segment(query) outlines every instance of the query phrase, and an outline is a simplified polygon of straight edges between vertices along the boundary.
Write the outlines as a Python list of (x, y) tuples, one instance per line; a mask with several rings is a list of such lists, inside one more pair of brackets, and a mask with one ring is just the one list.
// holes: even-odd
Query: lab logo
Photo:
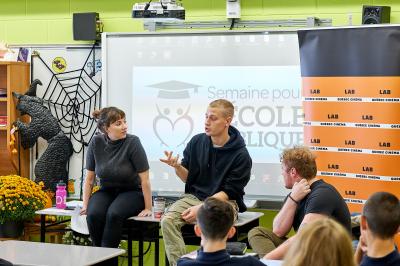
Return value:
[(186, 144), (193, 131), (193, 120), (190, 114), (191, 105), (189, 100), (190, 96), (189, 92), (192, 88), (196, 94), (197, 93), (199, 85), (192, 84), (174, 80), (150, 85), (147, 87), (149, 87), (158, 89), (157, 99), (156, 97), (155, 107), (157, 111), (157, 115), (153, 120), (153, 132), (160, 142), (160, 144), (171, 148), (179, 147)]

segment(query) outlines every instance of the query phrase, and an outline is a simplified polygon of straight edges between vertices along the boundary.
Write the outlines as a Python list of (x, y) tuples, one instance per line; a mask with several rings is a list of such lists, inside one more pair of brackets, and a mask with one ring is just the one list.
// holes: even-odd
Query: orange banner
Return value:
[(349, 210), (351, 213), (355, 213), (359, 212), (360, 214), (362, 207), (362, 205), (360, 204), (347, 203)]
[[(361, 211), (363, 204), (371, 194), (380, 191), (388, 191), (400, 197), (400, 173), (398, 169), (400, 158), (400, 65), (398, 59), (398, 43), (391, 37), (400, 34), (400, 27), (382, 27), (369, 28), (348, 28), (320, 30), (302, 30), (298, 31), (301, 63), (304, 121), (304, 142), (317, 154), (318, 175), (336, 187), (346, 200), (351, 211)], [(377, 39), (381, 40), (372, 46), (363, 45)]]

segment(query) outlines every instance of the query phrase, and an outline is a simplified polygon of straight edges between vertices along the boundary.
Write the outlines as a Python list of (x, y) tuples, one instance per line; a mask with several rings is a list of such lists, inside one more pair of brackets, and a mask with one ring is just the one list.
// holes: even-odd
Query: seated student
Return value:
[(351, 241), (348, 231), (341, 225), (328, 217), (308, 224), (299, 232), (296, 238), (293, 242), (289, 250), (285, 256), (283, 266), (306, 266), (310, 265), (317, 266), (355, 266)]
[(236, 266), (253, 265), (258, 265), (263, 266), (264, 264), (253, 257), (248, 256), (244, 257), (230, 257), (226, 250), (226, 243), (228, 238), (232, 237), (235, 233), (235, 228), (233, 227), (234, 219), (234, 211), (232, 205), (216, 198), (211, 197), (206, 199), (199, 209), (197, 215), (197, 223), (195, 226), (195, 231), (196, 235), (201, 237), (201, 248), (198, 252), (196, 259), (184, 258), (179, 259), (177, 263), (178, 266), (190, 266), (213, 265), (221, 266), (226, 265)]
[[(107, 107), (92, 113), (97, 122), (97, 126), (103, 134), (95, 135), (90, 142), (87, 152), (86, 163), (87, 175), (85, 181), (81, 214), (87, 214), (87, 223), (90, 235), (94, 246), (115, 248), (119, 245), (122, 234), (123, 223), (129, 216), (152, 216), (151, 188), (149, 177), (149, 166), (145, 152), (138, 137), (127, 133), (128, 129), (124, 112), (116, 107)], [(96, 175), (100, 180), (100, 189), (92, 195), (92, 189)]]
[(248, 238), (252, 249), (262, 257), (266, 259), (282, 259), (289, 248), (296, 235), (288, 239), (285, 237), (293, 227), (296, 232), (303, 226), (315, 220), (322, 219), (328, 217), (333, 218), (344, 226), (350, 233), (351, 229), (350, 213), (344, 200), (337, 190), (331, 185), (316, 177), (317, 169), (316, 158), (309, 148), (300, 146), (284, 150), (281, 156), (283, 180), (286, 188), (291, 189), (285, 200), (282, 208), (273, 220), (273, 226), (272, 230), (261, 227), (256, 227), (249, 231)]
[(361, 236), (355, 255), (355, 259), (357, 263), (360, 263), (360, 266), (391, 266), (400, 265), (400, 256), (398, 252), (395, 248), (394, 239), (395, 234), (398, 232), (400, 224), (400, 206), (399, 199), (392, 194), (385, 192), (377, 192), (371, 196), (366, 202), (363, 209), (360, 226), (361, 232)]

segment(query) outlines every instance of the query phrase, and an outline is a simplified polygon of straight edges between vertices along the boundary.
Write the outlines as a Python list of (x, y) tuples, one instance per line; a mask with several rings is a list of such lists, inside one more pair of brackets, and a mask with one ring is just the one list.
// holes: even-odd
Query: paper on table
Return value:
[(82, 234), (89, 235), (88, 227), (87, 226), (86, 215), (80, 215), (81, 206), (77, 206), (76, 207), (73, 212), (71, 218), (71, 228), (72, 230)]
[(74, 207), (78, 206), (82, 207), (83, 203), (82, 201), (72, 200), (74, 201), (70, 201), (66, 202), (66, 205), (69, 207)]

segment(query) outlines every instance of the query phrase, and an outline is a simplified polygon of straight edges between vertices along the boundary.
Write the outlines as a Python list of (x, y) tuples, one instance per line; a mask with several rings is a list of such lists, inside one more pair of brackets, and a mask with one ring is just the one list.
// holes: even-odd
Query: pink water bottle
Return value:
[(56, 196), (56, 208), (61, 209), (65, 209), (66, 207), (66, 200), (67, 194), (66, 189), (66, 185), (64, 182), (60, 181), (57, 185)]

